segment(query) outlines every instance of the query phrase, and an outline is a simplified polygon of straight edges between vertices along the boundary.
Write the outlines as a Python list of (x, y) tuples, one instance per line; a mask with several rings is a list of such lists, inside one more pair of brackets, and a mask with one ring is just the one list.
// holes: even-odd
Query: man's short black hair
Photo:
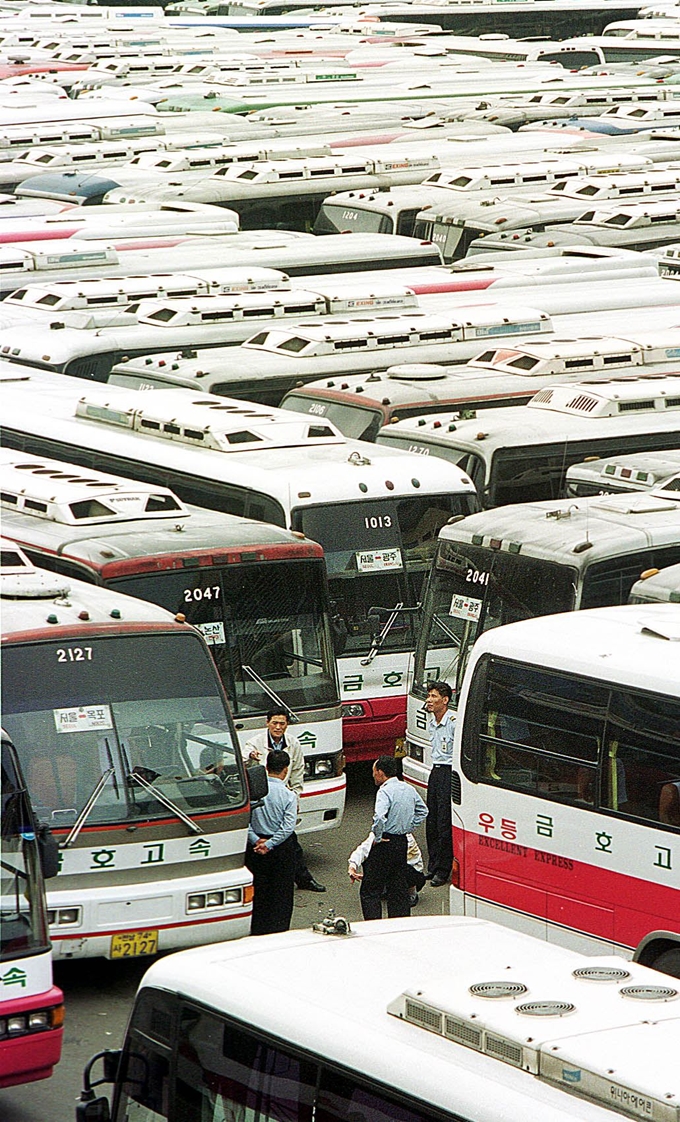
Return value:
[(382, 755), (375, 762), (375, 768), (381, 771), (389, 778), (397, 776), (399, 768), (398, 761), (394, 756)]
[(451, 686), (445, 681), (434, 680), (432, 681), (428, 681), (426, 687), (428, 692), (431, 690), (435, 690), (443, 697), (450, 701), (452, 697), (453, 693)]
[(266, 719), (267, 723), (272, 720), (276, 716), (284, 716), (289, 723), (290, 719), (290, 712), (286, 709), (280, 706), (277, 708), (272, 708), (267, 711)]
[(266, 764), (266, 769), (269, 774), (277, 775), (290, 765), (290, 757), (287, 751), (283, 750), (271, 750), (268, 754)]

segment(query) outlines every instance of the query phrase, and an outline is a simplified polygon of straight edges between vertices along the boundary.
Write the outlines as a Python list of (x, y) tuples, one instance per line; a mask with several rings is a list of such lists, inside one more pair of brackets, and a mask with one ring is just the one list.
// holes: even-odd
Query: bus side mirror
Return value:
[(248, 783), (251, 807), (259, 805), (268, 793), (269, 789), (267, 770), (263, 765), (258, 764), (254, 764), (245, 768)]
[(50, 879), (58, 874), (60, 862), (60, 854), (58, 844), (46, 823), (40, 821), (36, 827), (36, 836), (40, 863), (44, 879)]
[(80, 1100), (76, 1104), (76, 1122), (110, 1122), (110, 1109), (108, 1099), (103, 1096), (92, 1098), (88, 1101), (83, 1101), (83, 1096), (87, 1094), (93, 1095), (93, 1092), (82, 1092)]

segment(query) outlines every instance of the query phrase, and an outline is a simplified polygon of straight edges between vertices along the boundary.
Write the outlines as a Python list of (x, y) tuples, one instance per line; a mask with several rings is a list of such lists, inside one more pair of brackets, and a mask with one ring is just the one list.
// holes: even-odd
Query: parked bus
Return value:
[(538, 391), (526, 406), (485, 410), (481, 419), (461, 420), (457, 414), (441, 413), (400, 421), (380, 431), (376, 441), (385, 446), (442, 458), (458, 465), (473, 479), (485, 508), (556, 497), (562, 493), (567, 467), (591, 455), (605, 456), (625, 450), (630, 454), (648, 450), (676, 449), (680, 440), (680, 378), (669, 374), (647, 379), (609, 379), (548, 387)]
[(323, 201), (313, 230), (319, 234), (361, 231), (413, 235), (417, 217), (422, 211), (432, 209), (436, 215), (450, 207), (465, 206), (470, 200), (487, 202), (495, 197), (544, 190), (561, 183), (573, 183), (594, 175), (610, 176), (625, 171), (652, 172), (652, 165), (646, 159), (627, 154), (615, 155), (604, 150), (560, 159), (536, 152), (524, 162), (484, 163), (450, 168), (447, 164), (415, 186), (398, 186), (379, 191), (350, 191), (334, 194)]
[(243, 744), (264, 722), (272, 703), (290, 712), (305, 755), (305, 786), (300, 803), (296, 832), (301, 833), (340, 826), (345, 800), (340, 706), (326, 577), (321, 547), (278, 527), (183, 504), (168, 488), (147, 485), (41, 457), (0, 448), (0, 504), (4, 534), (19, 543), (31, 561), (66, 578), (72, 577), (150, 601), (174, 613), (180, 613), (204, 635), (213, 657)]
[(680, 930), (674, 860), (680, 825), (678, 727), (680, 715), (680, 655), (676, 606), (665, 605), (615, 607), (522, 621), (484, 634), (473, 648), (461, 693), (454, 749), (454, 847), (456, 864), (451, 891), (452, 912), (501, 921), (544, 939), (592, 953), (619, 953), (680, 978)]
[[(180, 351), (183, 358), (200, 358), (204, 351), (226, 348), (226, 362), (235, 364), (233, 347), (252, 339), (254, 325), (260, 322), (264, 330), (302, 321), (324, 323), (329, 313), (345, 324), (348, 312), (359, 322), (384, 309), (395, 311), (419, 307), (417, 297), (405, 286), (353, 286), (351, 290), (317, 281), (314, 289), (292, 288), (247, 292), (184, 296), (159, 296), (154, 300), (140, 300), (123, 307), (88, 308), (86, 313), (65, 311), (61, 320), (51, 320), (50, 297), (41, 297), (46, 303), (31, 306), (31, 288), (20, 305), (15, 298), (5, 311), (5, 301), (0, 309), (1, 352), (6, 358), (96, 381), (105, 381), (114, 364), (143, 356)], [(161, 374), (168, 361), (161, 359), (148, 366), (142, 361), (142, 368), (148, 376), (158, 364)], [(172, 363), (169, 374), (178, 368)]]
[(426, 592), (414, 661), (413, 683), (408, 703), (407, 734), (408, 759), (404, 760), (404, 774), (418, 786), (426, 786), (430, 765), (430, 751), (424, 706), (428, 680), (443, 679), (451, 681), (457, 695), (471, 647), (484, 632), (516, 620), (579, 609), (625, 604), (632, 587), (643, 571), (680, 563), (680, 504), (672, 493), (652, 493), (526, 503), (485, 511), (442, 529)]
[[(422, 362), (465, 361), (476, 354), (481, 340), (552, 331), (551, 318), (544, 312), (516, 305), (508, 308), (483, 303), (437, 315), (411, 309), (402, 315), (385, 313), (364, 317), (344, 316), (334, 319), (302, 320), (286, 329), (264, 325), (234, 352), (233, 348), (205, 348), (200, 352), (178, 353), (171, 357), (148, 355), (128, 362), (117, 361), (113, 371), (117, 381), (139, 388), (183, 387), (229, 396), (234, 390), (249, 401), (279, 402), (290, 389), (326, 375), (346, 376), (353, 373), (387, 368), (397, 360)], [(3, 332), (0, 355), (13, 362), (41, 366), (40, 355), (45, 353), (17, 328)], [(63, 372), (76, 373), (78, 366), (67, 349), (60, 357)], [(7, 346), (12, 333), (15, 340), (13, 347)]]
[[(50, 1077), (61, 1055), (64, 1013), (62, 992), (52, 981), (52, 959), (47, 920), (47, 908), (36, 822), (15, 748), (3, 729), (1, 742), (0, 833), (0, 1084), (2, 1088)], [(10, 553), (3, 543), (2, 577), (13, 568)]]
[(458, 468), (348, 441), (328, 422), (295, 417), (291, 413), (184, 390), (136, 392), (113, 386), (87, 390), (58, 375), (10, 371), (4, 387), (3, 429), (6, 446), (170, 487), (183, 501), (288, 527), (320, 543), (326, 556), (341, 684), (344, 747), (348, 760), (371, 758), (391, 748), (404, 731), (409, 658), (415, 642), (415, 614), (441, 526), (456, 515), (466, 515), (478, 507), (472, 483)]
[(660, 569), (652, 568), (642, 573), (639, 580), (633, 585), (629, 597), (629, 604), (664, 603), (680, 604), (680, 563)]
[[(311, 382), (290, 391), (281, 403), (283, 408), (331, 420), (347, 436), (374, 442), (381, 429), (400, 420), (456, 408), (462, 420), (478, 409), (526, 404), (541, 387), (582, 380), (585, 375), (597, 376), (618, 369), (639, 373), (676, 372), (680, 355), (680, 330), (670, 328), (662, 331), (634, 333), (629, 339), (589, 336), (585, 339), (549, 338), (488, 349), (467, 363), (456, 367), (423, 363), (398, 364), (385, 370)], [(588, 473), (595, 469), (591, 461), (567, 468), (567, 494), (599, 493), (570, 490), (582, 465)], [(649, 455), (653, 456), (673, 456), (673, 452)], [(120, 382), (120, 376), (113, 374), (111, 380)], [(604, 465), (610, 460), (597, 460)]]
[[(661, 1117), (677, 1087), (678, 986), (645, 967), (610, 955), (585, 956), (473, 918), (445, 916), (349, 924), (343, 917), (273, 937), (185, 952), (156, 962), (142, 979), (121, 1051), (101, 1052), (86, 1065), (76, 1122), (122, 1122), (136, 1116), (162, 1122), (198, 1122), (237, 1118), (313, 1118), (341, 1122), (357, 1117), (425, 1122), (521, 1122), (537, 1114), (545, 1122), (600, 1122), (635, 1115), (633, 1104), (647, 1102), (650, 1117)], [(107, 1097), (93, 1087), (93, 1065), (101, 1058), (104, 1064), (103, 1082), (114, 1082), (112, 1112)]]
[(566, 472), (565, 495), (579, 497), (635, 491), (646, 491), (665, 487), (665, 482), (680, 472), (680, 449), (669, 449), (662, 452), (641, 452), (634, 455), (624, 455), (601, 458), (592, 456), (580, 463), (570, 465)]
[(243, 864), (250, 809), (243, 760), (221, 685), (203, 637), (194, 628), (155, 605), (35, 568), (15, 546), (15, 572), (2, 580), (2, 708), (4, 725), (17, 748), (36, 814), (48, 823), (60, 846), (59, 872), (47, 895), (53, 951), (57, 958), (101, 956), (118, 959), (248, 934), (252, 907), (252, 877)]
[(188, 235), (139, 237), (128, 243), (111, 238), (109, 244), (83, 245), (80, 236), (56, 246), (48, 241), (33, 242), (34, 235), (29, 231), (26, 236), (32, 245), (0, 245), (0, 300), (24, 283), (41, 283), (61, 280), (126, 278), (132, 275), (182, 272), (223, 268), (227, 256), (231, 267), (263, 267), (283, 270), (289, 276), (312, 275), (442, 266), (441, 252), (432, 244), (398, 236), (347, 235), (341, 239), (322, 239), (299, 232), (285, 231), (253, 231), (209, 238)]
[[(467, 252), (469, 257), (503, 249), (532, 249), (545, 246), (582, 245), (617, 247), (645, 251), (677, 242), (680, 231), (680, 206), (669, 199), (650, 202), (623, 202), (601, 206), (594, 210), (584, 211), (577, 220), (558, 225), (494, 233), (490, 232), (468, 243)], [(662, 275), (671, 272), (659, 266)]]

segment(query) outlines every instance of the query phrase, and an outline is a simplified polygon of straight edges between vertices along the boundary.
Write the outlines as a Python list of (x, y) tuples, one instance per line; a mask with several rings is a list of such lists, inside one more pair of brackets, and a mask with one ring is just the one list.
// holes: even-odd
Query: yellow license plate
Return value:
[(143, 931), (117, 933), (112, 936), (110, 953), (112, 959), (150, 955), (157, 953), (158, 947), (158, 930), (145, 930)]

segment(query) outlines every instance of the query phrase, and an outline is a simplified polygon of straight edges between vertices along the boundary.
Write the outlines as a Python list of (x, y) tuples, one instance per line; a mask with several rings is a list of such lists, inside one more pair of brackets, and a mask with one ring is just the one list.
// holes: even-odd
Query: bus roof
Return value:
[[(610, 487), (617, 491), (649, 490), (662, 487), (665, 481), (680, 471), (680, 450), (669, 449), (661, 451), (632, 453), (600, 458), (593, 456), (580, 463), (572, 464), (567, 470), (567, 486), (574, 481), (587, 482), (593, 486), (598, 486), (606, 492)], [(571, 491), (567, 493), (579, 493)]]
[[(85, 447), (120, 460), (121, 466), (147, 459), (171, 472), (228, 481), (272, 495), (284, 508), (348, 500), (363, 495), (376, 497), (475, 491), (469, 478), (456, 467), (369, 446), (343, 437), (327, 422), (295, 417), (289, 411), (253, 406), (243, 402), (184, 390), (132, 391), (115, 386), (83, 392), (83, 384), (60, 376), (36, 371), (18, 376), (11, 370), (0, 372), (3, 383), (3, 420), (7, 443), (13, 431), (25, 447), (25, 431), (57, 448), (61, 442), (81, 452)], [(205, 420), (208, 408), (219, 421)]]
[(378, 442), (388, 444), (392, 441), (415, 440), (421, 449), (428, 445), (464, 449), (490, 459), (496, 449), (529, 445), (541, 445), (550, 442), (649, 432), (680, 431), (680, 377), (664, 375), (650, 379), (614, 379), (555, 386), (539, 390), (526, 406), (510, 406), (485, 410), (481, 419), (461, 420), (456, 413), (431, 414), (399, 421), (381, 432)]
[[(586, 957), (477, 919), (445, 916), (358, 923), (350, 936), (332, 938), (313, 931), (293, 931), (259, 940), (246, 939), (188, 951), (156, 962), (142, 980), (142, 991), (151, 986), (195, 1000), (273, 1038), (353, 1072), (455, 1117), (485, 1122), (516, 1122), (535, 1112), (546, 1122), (576, 1117), (586, 1122), (613, 1117), (596, 1104), (597, 1095), (576, 1086), (576, 1096), (564, 1092), (537, 1073), (557, 1043), (562, 1067), (582, 1041), (598, 1040), (609, 1068), (617, 1068), (617, 1081), (655, 1100), (674, 1091), (677, 1077), (672, 1057), (680, 1025), (674, 1000), (653, 1003), (662, 1055), (654, 1063), (642, 1047), (630, 1068), (614, 1063), (620, 1031), (644, 1033), (650, 1015), (649, 1001), (627, 1001), (620, 987), (668, 984), (659, 974), (614, 956)], [(570, 1014), (568, 1027), (556, 1017), (539, 1016), (546, 1003), (563, 999)], [(486, 989), (514, 994), (503, 1001), (487, 1000)], [(604, 1102), (606, 1077), (598, 1089)], [(591, 977), (611, 978), (595, 985)]]
[(474, 663), (489, 651), (516, 661), (526, 661), (532, 664), (569, 670), (575, 674), (615, 683), (622, 682), (663, 695), (680, 696), (680, 624), (677, 607), (671, 604), (635, 605), (599, 608), (532, 618), (493, 629), (482, 634), (475, 644), (463, 687), (464, 691)]
[(179, 621), (169, 612), (152, 603), (35, 567), (13, 540), (0, 539), (2, 546), (2, 567), (0, 571), (0, 599), (2, 607), (2, 642), (30, 640), (48, 635), (57, 639), (60, 630), (75, 628), (82, 634), (113, 630), (119, 632), (133, 625), (161, 627), (165, 629), (193, 629)]
[(619, 494), (512, 504), (473, 514), (457, 524), (442, 527), (439, 540), (461, 542), (493, 550), (565, 564), (576, 570), (584, 570), (596, 562), (624, 553), (632, 555), (656, 545), (680, 543), (680, 499), (653, 493), (627, 493)]
[(7, 448), (0, 450), (0, 484), (3, 528), (7, 536), (25, 546), (79, 561), (104, 574), (134, 570), (128, 563), (152, 557), (158, 570), (165, 567), (169, 558), (192, 555), (196, 564), (245, 563), (279, 557), (323, 557), (320, 545), (272, 524), (184, 504), (166, 488), (154, 486)]

